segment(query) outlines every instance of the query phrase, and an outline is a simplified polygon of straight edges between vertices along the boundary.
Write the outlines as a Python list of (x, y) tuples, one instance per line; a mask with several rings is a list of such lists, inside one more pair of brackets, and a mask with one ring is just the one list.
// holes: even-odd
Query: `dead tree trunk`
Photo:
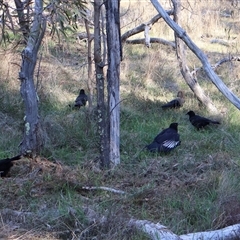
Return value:
[(120, 99), (119, 88), (120, 74), (121, 48), (120, 20), (120, 15), (119, 11), (120, 7), (120, 0), (112, 1), (113, 0), (108, 0), (105, 2), (106, 8), (106, 22), (107, 36), (108, 58), (108, 68), (107, 72), (108, 86), (108, 98), (110, 127), (109, 132), (110, 130), (110, 136), (109, 134), (110, 140), (110, 160), (112, 167), (113, 167), (120, 163), (120, 153), (119, 149), (120, 145)]
[(36, 64), (38, 51), (43, 37), (45, 32), (46, 22), (42, 15), (43, 5), (42, 0), (36, 0), (35, 2), (34, 17), (33, 24), (32, 24), (28, 38), (27, 45), (22, 53), (22, 61), (21, 70), (19, 74), (19, 78), (21, 83), (20, 91), (24, 102), (25, 108), (25, 114), (24, 118), (25, 126), (23, 139), (20, 145), (21, 149), (21, 154), (26, 155), (33, 155), (38, 154), (43, 145), (43, 141), (40, 124), (38, 110), (38, 99), (34, 84), (34, 80), (33, 78), (35, 66)]
[[(183, 41), (179, 38), (177, 34), (174, 32), (176, 48), (176, 51), (179, 64), (181, 73), (187, 84), (194, 93), (198, 100), (206, 106), (210, 112), (217, 112), (216, 108), (211, 101), (212, 100), (205, 95), (203, 90), (198, 83), (196, 78), (190, 71), (187, 65), (185, 54), (184, 45)], [(176, 0), (172, 0), (173, 5), (174, 7), (174, 11), (173, 16), (174, 16), (173, 20), (178, 24), (181, 12), (180, 11), (180, 1)]]
[(100, 163), (102, 168), (110, 168), (109, 151), (109, 125), (106, 119), (108, 115), (106, 105), (105, 107), (104, 90), (104, 71), (103, 73), (104, 62), (102, 61), (101, 38), (100, 16), (102, 4), (102, 0), (95, 0), (94, 3), (94, 56), (96, 76), (97, 94), (97, 104), (98, 126), (98, 131), (100, 139), (100, 147), (99, 145), (100, 153)]

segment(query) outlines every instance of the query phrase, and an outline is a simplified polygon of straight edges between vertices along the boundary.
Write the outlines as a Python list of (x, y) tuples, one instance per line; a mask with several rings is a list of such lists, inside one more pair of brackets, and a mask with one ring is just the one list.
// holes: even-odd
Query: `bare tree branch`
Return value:
[[(160, 38), (150, 38), (150, 43), (161, 43), (161, 44), (169, 46), (175, 49), (175, 43), (170, 41), (165, 40)], [(126, 40), (126, 43), (129, 44), (143, 44), (145, 43), (145, 39), (143, 38), (140, 39)]]
[(205, 240), (223, 240), (221, 239), (228, 240), (238, 240), (240, 236), (240, 224), (234, 224), (236, 225), (229, 226), (225, 228), (212, 231), (200, 232), (194, 233), (190, 233), (185, 235), (181, 235), (180, 238), (183, 240), (200, 240), (198, 239)]
[(222, 59), (215, 64), (212, 68), (215, 70), (222, 64), (227, 62), (234, 61), (240, 61), (240, 57), (236, 57), (230, 56), (232, 57), (227, 57)]
[[(158, 21), (162, 16), (159, 14), (155, 16), (149, 21), (150, 22), (144, 23), (142, 24), (133, 29), (130, 30), (123, 34), (121, 37), (122, 42), (125, 42), (127, 39), (128, 38), (134, 35), (144, 31), (145, 30), (145, 26), (148, 25), (152, 25)], [(166, 12), (168, 15), (172, 15), (173, 14), (173, 10), (168, 10), (170, 11), (166, 11)]]

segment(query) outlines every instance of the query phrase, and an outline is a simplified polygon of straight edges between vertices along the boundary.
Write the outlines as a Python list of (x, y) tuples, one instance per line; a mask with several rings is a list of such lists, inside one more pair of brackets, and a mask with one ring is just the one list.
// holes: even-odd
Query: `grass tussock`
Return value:
[[(149, 49), (136, 45), (124, 45), (123, 52), (124, 58), (121, 64), (121, 78), (120, 89), (121, 97), (120, 142), (121, 164), (111, 171), (101, 171), (99, 167), (97, 123), (94, 109), (90, 111), (88, 106), (77, 111), (71, 107), (81, 88), (87, 89), (86, 46), (70, 40), (60, 44), (55, 42), (46, 35), (37, 67), (35, 77), (37, 91), (39, 98), (39, 113), (45, 138), (45, 147), (38, 159), (23, 159), (16, 162), (11, 170), (11, 177), (1, 179), (0, 238), (37, 239), (149, 239), (146, 235), (126, 225), (130, 218), (148, 220), (161, 223), (177, 234), (221, 228), (240, 222), (240, 166), (239, 149), (240, 137), (239, 110), (232, 106), (208, 79), (203, 71), (198, 72), (198, 80), (206, 95), (210, 96), (219, 111), (217, 115), (211, 116), (198, 101), (185, 83), (181, 75), (175, 53), (172, 48), (155, 44)], [(220, 17), (221, 8), (214, 1), (208, 1), (208, 9), (203, 5), (192, 2), (184, 2), (182, 25), (200, 48), (205, 52), (212, 64), (229, 55), (238, 55), (238, 32), (237, 11), (232, 18)], [(19, 92), (18, 67), (21, 63), (20, 49), (15, 52), (5, 49), (1, 50), (2, 58), (0, 69), (0, 125), (1, 129), (0, 148), (0, 158), (9, 157), (18, 153), (18, 147), (22, 137), (24, 112), (23, 103)], [(163, 129), (168, 127), (171, 122), (178, 122), (181, 141), (181, 145), (166, 155), (148, 153), (142, 149)], [(149, 7), (149, 11), (143, 11), (143, 2), (130, 1), (130, 12), (125, 2), (121, 3), (124, 16), (122, 32), (137, 26), (148, 19), (154, 10)], [(225, 63), (215, 70), (228, 87), (238, 96), (239, 90), (239, 62)], [(190, 123), (186, 114), (191, 109), (197, 113), (221, 121), (221, 126), (208, 126), (205, 130), (197, 131)], [(178, 90), (184, 90), (187, 100), (181, 109), (163, 111), (160, 106), (176, 96)], [(172, 32), (161, 19), (150, 31), (153, 36), (173, 40)], [(187, 59), (190, 70), (201, 66), (199, 60), (187, 49)], [(118, 194), (103, 190), (87, 190), (84, 186), (93, 187), (104, 186), (123, 191), (127, 194)], [(216, 38), (228, 41), (229, 46), (210, 43)], [(226, 2), (225, 8), (232, 10)], [(92, 103), (96, 106), (95, 96)]]

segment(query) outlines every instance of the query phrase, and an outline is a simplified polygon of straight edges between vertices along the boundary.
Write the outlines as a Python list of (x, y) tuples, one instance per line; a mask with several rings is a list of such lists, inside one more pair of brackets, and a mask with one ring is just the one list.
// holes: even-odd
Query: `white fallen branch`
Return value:
[(172, 232), (165, 226), (158, 223), (156, 224), (146, 220), (139, 220), (131, 219), (128, 224), (131, 227), (135, 227), (139, 230), (143, 231), (144, 232), (153, 240), (181, 240), (181, 238)]
[(124, 192), (124, 191), (111, 188), (102, 186), (96, 187), (83, 186), (82, 189), (87, 190), (102, 190), (111, 192), (119, 194), (126, 194), (126, 192)]
[[(211, 231), (191, 233), (178, 236), (170, 230), (165, 226), (159, 223), (154, 223), (150, 221), (146, 220), (141, 220), (133, 219), (127, 220), (126, 218), (126, 226), (131, 228), (135, 228), (139, 231), (143, 232), (149, 236), (151, 240), (236, 240), (240, 239), (240, 224), (229, 226), (225, 228)], [(83, 208), (85, 215), (89, 221), (93, 223), (97, 223), (105, 225), (108, 220), (108, 218), (98, 213), (88, 206)]]
[(161, 223), (156, 223), (156, 224), (146, 220), (139, 220), (131, 219), (128, 224), (129, 226), (133, 226), (140, 230), (144, 232), (151, 237), (152, 240), (206, 240), (235, 240), (240, 239), (240, 224), (236, 224), (222, 229), (210, 231), (202, 232), (191, 233), (179, 236), (175, 234), (171, 231), (165, 226), (160, 224)]
[(240, 224), (234, 224), (236, 225), (229, 226), (225, 228), (217, 230), (211, 231), (202, 232), (192, 233), (184, 235), (182, 235), (179, 237), (183, 240), (235, 240), (240, 239)]

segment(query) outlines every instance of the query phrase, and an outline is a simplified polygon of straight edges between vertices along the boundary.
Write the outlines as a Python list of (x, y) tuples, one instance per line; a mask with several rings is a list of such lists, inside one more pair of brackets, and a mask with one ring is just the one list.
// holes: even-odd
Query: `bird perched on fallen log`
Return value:
[(178, 91), (177, 96), (178, 97), (165, 104), (161, 106), (163, 110), (164, 109), (175, 108), (179, 108), (183, 106), (183, 104), (185, 101), (184, 97), (184, 93), (182, 91)]
[(166, 153), (169, 152), (175, 148), (180, 145), (181, 141), (180, 140), (180, 136), (178, 133), (178, 123), (171, 123), (169, 127), (160, 132), (154, 139), (152, 143), (146, 146), (147, 149), (151, 152), (162, 152)]
[(16, 156), (12, 158), (8, 158), (0, 160), (0, 176), (2, 177), (6, 177), (8, 173), (10, 170), (10, 169), (13, 165), (13, 161), (21, 159), (21, 155), (17, 155), (19, 156)]
[(211, 123), (214, 124), (220, 124), (220, 122), (212, 120), (209, 119), (198, 115), (196, 115), (194, 111), (190, 111), (185, 115), (189, 115), (189, 119), (192, 125), (198, 130), (202, 128), (203, 128)]
[(75, 101), (75, 105), (74, 106), (78, 108), (79, 108), (86, 105), (87, 101), (88, 101), (88, 97), (85, 93), (84, 89), (81, 89), (79, 94)]

